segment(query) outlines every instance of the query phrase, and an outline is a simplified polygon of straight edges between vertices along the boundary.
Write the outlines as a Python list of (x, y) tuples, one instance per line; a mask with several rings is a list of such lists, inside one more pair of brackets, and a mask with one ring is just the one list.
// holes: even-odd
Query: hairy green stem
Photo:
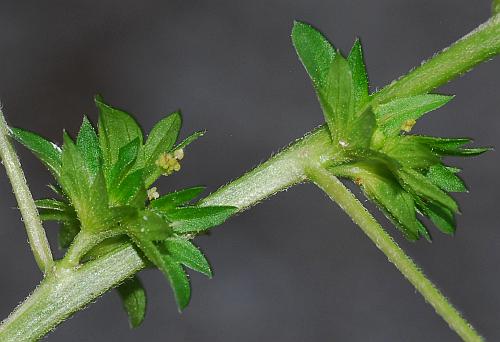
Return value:
[[(320, 127), (242, 177), (224, 186), (203, 200), (199, 205), (232, 205), (244, 210), (264, 199), (294, 184), (305, 181), (308, 175), (329, 193), (364, 230), (377, 245), (382, 249), (424, 296), (464, 339), (472, 341), (481, 340), (478, 336), (446, 299), (418, 269), (382, 228), (378, 225), (357, 200), (353, 198), (336, 178), (321, 177), (323, 170), (317, 167), (327, 160), (338, 157), (333, 151), (328, 133), (325, 127)], [(30, 341), (38, 339), (68, 317), (126, 278), (134, 274), (145, 266), (137, 252), (130, 244), (124, 244), (121, 248), (109, 253), (78, 268), (57, 267), (53, 274), (49, 274), (31, 296), (17, 308), (0, 326), (0, 341)], [(499, 19), (498, 15), (447, 49), (437, 55), (399, 80), (383, 89), (372, 97), (373, 104), (377, 105), (395, 98), (430, 91), (468, 70), (480, 62), (490, 58), (499, 51)]]
[(434, 285), (396, 243), (391, 237), (380, 225), (343, 183), (320, 165), (309, 168), (307, 172), (310, 179), (317, 185), (335, 202), (339, 205), (388, 258), (396, 267), (410, 282), (434, 308), (437, 312), (464, 341), (482, 341), (481, 337), (467, 321), (462, 317), (458, 311)]
[(425, 62), (419, 67), (414, 69), (406, 75), (395, 81), (378, 92), (373, 95), (372, 104), (376, 105), (384, 103), (396, 98), (421, 94), (429, 92), (472, 69), (475, 65), (490, 59), (500, 53), (500, 14), (497, 14), (455, 43)]
[[(59, 262), (53, 275), (46, 277), (30, 297), (17, 308), (0, 326), (0, 341), (34, 341), (50, 331), (63, 320), (108, 290), (134, 274), (145, 266), (140, 256), (130, 243), (125, 243), (118, 249), (97, 259), (86, 263), (81, 268), (72, 266), (95, 241), (84, 234), (76, 237), (71, 249), (63, 260)], [(202, 205), (234, 205), (243, 210), (287, 187), (305, 180), (305, 167), (310, 159), (318, 161), (334, 158), (329, 133), (325, 127), (320, 127), (242, 177), (227, 185), (205, 199)], [(106, 278), (101, 281), (95, 280), (105, 274)]]
[(203, 206), (222, 205), (236, 206), (241, 211), (250, 207), (270, 196), (291, 186), (306, 180), (304, 169), (309, 160), (330, 160), (334, 159), (338, 156), (333, 150), (329, 133), (326, 127), (322, 126), (311, 132), (265, 162), (239, 178), (222, 187), (201, 201), (199, 205)]
[(75, 312), (81, 309), (111, 288), (119, 284), (145, 266), (142, 260), (131, 245), (126, 245), (101, 258), (87, 263), (78, 268), (69, 269), (56, 265), (55, 270), (46, 276), (43, 281), (35, 290), (0, 326), (0, 341), (9, 342), (35, 341), (42, 337), (49, 332), (58, 324)]
[(61, 266), (68, 268), (77, 267), (84, 256), (94, 247), (98, 244), (106, 239), (122, 234), (122, 232), (118, 230), (108, 230), (101, 232), (94, 232), (90, 233), (87, 231), (82, 229), (76, 236), (67, 251), (64, 257), (61, 261)]
[(33, 252), (36, 261), (41, 271), (45, 274), (51, 271), (54, 263), (49, 243), (43, 227), (34, 201), (31, 193), (29, 189), (18, 157), (9, 139), (8, 132), (8, 128), (2, 111), (0, 109), (0, 156), (9, 178), (26, 228), (30, 246)]

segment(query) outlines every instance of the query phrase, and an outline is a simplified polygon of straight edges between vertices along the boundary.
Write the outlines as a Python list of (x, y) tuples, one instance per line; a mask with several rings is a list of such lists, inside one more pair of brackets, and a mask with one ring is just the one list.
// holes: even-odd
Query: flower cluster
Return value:
[[(184, 148), (204, 133), (197, 132), (175, 146), (181, 126), (181, 113), (174, 113), (159, 121), (145, 140), (142, 130), (131, 115), (106, 104), (100, 97), (96, 97), (96, 104), (99, 110), (98, 133), (85, 117), (75, 142), (65, 131), (62, 148), (36, 134), (17, 128), (11, 128), (11, 136), (32, 151), (52, 173), (58, 184), (51, 187), (55, 192), (57, 198), (37, 200), (42, 219), (60, 221), (59, 243), (62, 248), (70, 248), (79, 236), (93, 237), (94, 245), (88, 247), (86, 253), (78, 258), (77, 263), (96, 258), (128, 241), (135, 245), (148, 264), (153, 264), (163, 272), (173, 288), (178, 305), (181, 310), (188, 304), (190, 297), (190, 285), (184, 267), (190, 268), (211, 277), (211, 269), (205, 257), (190, 240), (198, 234), (221, 223), (234, 213), (236, 208), (224, 206), (199, 207), (190, 203), (202, 193), (204, 187), (194, 187), (160, 196), (152, 184), (162, 175), (168, 175), (180, 169), (180, 161), (184, 156)], [(142, 286), (137, 278), (132, 278), (118, 288), (134, 327), (143, 320), (145, 305), (145, 295)], [(138, 298), (142, 298), (142, 306), (138, 304)]]
[(298, 22), (293, 27), (292, 39), (297, 52), (311, 79), (319, 99), (334, 146), (343, 157), (327, 166), (335, 175), (352, 180), (361, 187), (365, 195), (384, 212), (409, 240), (416, 240), (421, 236), (431, 240), (429, 232), (422, 222), (418, 219), (418, 215), (427, 217), (443, 232), (451, 234), (455, 231), (455, 214), (459, 212), (458, 205), (448, 193), (468, 191), (457, 173), (461, 170), (443, 164), (442, 157), (447, 156), (471, 156), (480, 154), (488, 150), (484, 148), (463, 148), (472, 140), (465, 138), (441, 138), (408, 134), (421, 116), (446, 104), (453, 97), (435, 94), (418, 94), (375, 105), (371, 100), (374, 96), (369, 94), (368, 82), (360, 41), (356, 40), (347, 58), (334, 48), (322, 34), (309, 25)]

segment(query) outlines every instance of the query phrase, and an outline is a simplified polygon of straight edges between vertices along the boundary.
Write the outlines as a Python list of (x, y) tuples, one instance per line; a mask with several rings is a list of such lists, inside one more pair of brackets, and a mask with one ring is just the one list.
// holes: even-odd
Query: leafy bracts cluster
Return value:
[[(95, 131), (89, 120), (85, 117), (75, 142), (65, 131), (62, 148), (36, 134), (17, 128), (11, 130), (12, 137), (31, 150), (52, 173), (57, 183), (52, 188), (58, 196), (37, 201), (42, 219), (60, 221), (59, 243), (62, 248), (69, 248), (64, 261), (72, 266), (100, 256), (118, 246), (125, 240), (131, 241), (142, 253), (147, 262), (159, 268), (170, 282), (180, 310), (187, 306), (190, 298), (190, 284), (184, 266), (211, 277), (211, 269), (205, 257), (190, 240), (198, 234), (221, 223), (236, 211), (234, 207), (200, 207), (190, 204), (203, 191), (203, 187), (193, 187), (159, 197), (156, 187), (149, 188), (162, 175), (168, 175), (179, 170), (185, 147), (203, 133), (195, 133), (179, 144), (175, 145), (181, 126), (181, 113), (174, 113), (159, 121), (145, 140), (142, 130), (131, 115), (105, 104), (101, 97), (96, 97), (96, 104), (99, 110), (98, 132)], [(143, 319), (146, 300), (144, 290), (139, 280), (134, 276), (118, 288), (130, 317), (132, 326), (137, 326)]]
[(427, 217), (444, 233), (452, 234), (455, 230), (455, 214), (459, 212), (458, 205), (448, 193), (468, 191), (457, 173), (461, 170), (443, 164), (442, 157), (447, 156), (471, 156), (480, 154), (489, 149), (482, 148), (463, 148), (472, 140), (465, 138), (441, 138), (409, 134), (416, 121), (426, 113), (442, 106), (451, 100), (452, 96), (425, 94), (395, 99), (387, 103), (372, 105), (360, 41), (356, 40), (347, 58), (334, 48), (321, 33), (309, 25), (299, 22), (294, 25), (292, 39), (297, 52), (312, 81), (321, 105), (334, 147), (341, 156), (338, 161), (327, 166), (336, 176), (348, 178), (360, 186), (367, 197), (376, 203), (409, 240), (415, 240), (422, 236), (430, 240), (430, 233), (419, 219), (418, 215)]

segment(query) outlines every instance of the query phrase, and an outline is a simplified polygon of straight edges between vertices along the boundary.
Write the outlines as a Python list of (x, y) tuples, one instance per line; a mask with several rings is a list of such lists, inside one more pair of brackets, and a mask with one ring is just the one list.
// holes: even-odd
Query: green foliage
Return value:
[(410, 97), (396, 99), (387, 103), (378, 106), (375, 112), (377, 116), (377, 122), (380, 128), (386, 136), (395, 136), (399, 134), (407, 121), (412, 122), (418, 120), (421, 116), (446, 104), (454, 97), (434, 94), (424, 94)]
[(147, 300), (146, 293), (143, 287), (141, 282), (137, 276), (133, 276), (117, 287), (117, 291), (122, 301), (124, 309), (127, 313), (129, 318), (130, 326), (134, 328), (138, 327), (144, 319), (146, 311)]
[(329, 169), (337, 176), (351, 179), (361, 187), (366, 196), (374, 202), (409, 240), (417, 240), (421, 235), (430, 241), (430, 235), (425, 226), (418, 220), (418, 215), (427, 216), (443, 233), (452, 234), (455, 230), (454, 214), (459, 211), (457, 203), (448, 193), (467, 191), (463, 181), (456, 175), (457, 170), (443, 165), (442, 158), (446, 156), (474, 156), (486, 152), (488, 148), (463, 148), (472, 140), (465, 138), (441, 138), (408, 134), (417, 121), (428, 112), (438, 109), (454, 97), (435, 94), (421, 94), (414, 96), (397, 98), (389, 102), (371, 106), (368, 82), (360, 41), (356, 40), (346, 60), (321, 33), (308, 24), (296, 22), (292, 31), (292, 40), (299, 57), (310, 77), (319, 99), (334, 147), (344, 158), (336, 158), (344, 162), (329, 165)]
[[(121, 245), (124, 241), (131, 241), (142, 253), (146, 262), (155, 265), (164, 273), (172, 288), (180, 310), (184, 309), (189, 302), (191, 290), (185, 266), (210, 277), (212, 273), (208, 263), (204, 256), (190, 241), (194, 236), (222, 223), (237, 211), (235, 207), (198, 207), (190, 203), (203, 192), (203, 187), (190, 188), (164, 195), (160, 197), (155, 188), (147, 189), (162, 174), (170, 174), (180, 168), (179, 162), (184, 156), (183, 149), (204, 133), (198, 131), (175, 146), (181, 126), (181, 115), (177, 111), (156, 123), (144, 143), (142, 130), (132, 116), (105, 103), (100, 96), (95, 101), (99, 111), (97, 134), (89, 120), (85, 117), (75, 142), (68, 134), (64, 132), (62, 149), (33, 133), (13, 128), (10, 135), (28, 148), (54, 173), (57, 185), (51, 187), (60, 199), (44, 199), (36, 201), (42, 219), (60, 222), (59, 241), (61, 248), (69, 248), (79, 231), (91, 236), (105, 236), (104, 240), (98, 238), (87, 254), (79, 257), (84, 261), (98, 258)], [(118, 288), (133, 327), (138, 326), (143, 320), (146, 302), (145, 293), (138, 279), (132, 277)]]
[(12, 137), (29, 149), (34, 153), (49, 170), (53, 173), (55, 177), (59, 177), (61, 172), (61, 149), (55, 144), (34, 133), (18, 128), (12, 128), (10, 134), (11, 132)]

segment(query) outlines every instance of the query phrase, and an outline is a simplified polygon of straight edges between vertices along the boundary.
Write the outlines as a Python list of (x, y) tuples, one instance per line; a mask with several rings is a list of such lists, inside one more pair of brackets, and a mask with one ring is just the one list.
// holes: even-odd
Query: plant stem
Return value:
[(49, 243), (43, 227), (34, 201), (31, 193), (29, 189), (18, 157), (9, 139), (7, 125), (2, 111), (0, 109), (0, 155), (9, 178), (25, 225), (30, 245), (36, 261), (41, 271), (45, 274), (51, 271), (54, 263)]
[[(336, 178), (321, 178), (323, 169), (316, 167), (329, 159), (340, 157), (334, 152), (327, 129), (323, 126), (290, 146), (277, 155), (240, 178), (222, 187), (202, 201), (199, 205), (232, 205), (244, 210), (264, 199), (294, 184), (305, 181), (307, 177), (306, 169), (308, 166), (311, 178), (318, 177), (314, 181), (331, 193), (340, 204), (391, 259), (426, 298), (447, 321), (451, 321), (454, 329), (466, 340), (477, 341), (481, 339), (444, 297), (419, 270), (361, 205)], [(78, 268), (57, 267), (53, 274), (49, 274), (32, 295), (25, 300), (0, 326), (0, 341), (34, 340), (44, 335), (69, 316), (145, 266), (137, 252), (128, 242), (116, 250), (105, 255)], [(499, 16), (497, 15), (452, 46), (373, 96), (372, 100), (375, 105), (400, 97), (429, 91), (465, 72), (480, 62), (492, 57), (499, 50)], [(314, 172), (321, 173), (315, 176)]]
[(321, 126), (297, 141), (279, 153), (241, 177), (220, 188), (201, 201), (199, 205), (203, 206), (222, 205), (236, 206), (240, 211), (244, 210), (273, 195), (295, 184), (305, 181), (306, 177), (304, 169), (309, 160), (330, 160), (335, 159), (337, 155), (332, 147), (330, 135), (326, 127)]
[(372, 104), (376, 105), (384, 103), (396, 98), (421, 94), (429, 92), (472, 69), (475, 65), (490, 59), (500, 53), (500, 14), (497, 14), (449, 47), (443, 50), (424, 63), (396, 81), (393, 82), (375, 94), (372, 99)]
[(325, 192), (332, 200), (338, 204), (388, 258), (405, 277), (409, 280), (428, 302), (433, 306), (436, 311), (463, 340), (468, 341), (482, 341), (481, 337), (444, 296), (404, 252), (349, 190), (334, 176), (329, 172), (320, 166), (314, 166), (308, 169), (308, 177)]
[(108, 254), (104, 257), (87, 263), (78, 268), (69, 269), (56, 265), (55, 270), (46, 276), (42, 282), (35, 290), (0, 326), (0, 340), (6, 342), (34, 341), (39, 339), (49, 332), (58, 324), (75, 312), (81, 309), (111, 288), (119, 284), (145, 266), (142, 260), (131, 245), (124, 246)]
[[(59, 262), (53, 275), (46, 277), (39, 286), (0, 326), (0, 341), (33, 341), (43, 336), (66, 318), (108, 290), (134, 274), (145, 266), (140, 256), (130, 243), (126, 243), (116, 250), (80, 267), (72, 267), (82, 254), (94, 242), (84, 235), (77, 235), (71, 251)], [(333, 157), (330, 135), (325, 127), (320, 127), (237, 180), (223, 187), (203, 201), (203, 205), (235, 205), (242, 210), (256, 204), (263, 199), (291, 185), (305, 180), (305, 167), (311, 159), (316, 161), (327, 160)]]

